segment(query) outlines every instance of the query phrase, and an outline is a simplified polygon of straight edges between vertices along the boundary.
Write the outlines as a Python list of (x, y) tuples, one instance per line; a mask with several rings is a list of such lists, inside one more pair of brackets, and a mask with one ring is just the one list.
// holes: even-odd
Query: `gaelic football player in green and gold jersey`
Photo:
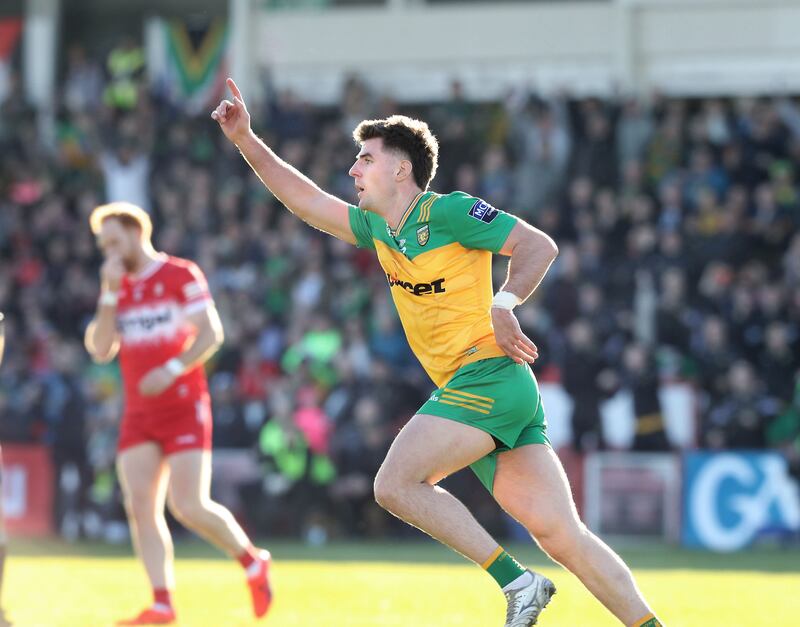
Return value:
[[(538, 356), (536, 346), (522, 332), (512, 309), (535, 291), (558, 252), (548, 235), (472, 196), (459, 192), (442, 195), (427, 190), (436, 169), (439, 146), (424, 122), (400, 116), (362, 122), (353, 132), (359, 151), (350, 172), (358, 192), (358, 208), (330, 195), (274, 154), (250, 129), (250, 118), (237, 86), (229, 78), (233, 101), (223, 100), (211, 114), (270, 191), (297, 216), (313, 226), (347, 242), (376, 251), (412, 349), (438, 388), (397, 436), (375, 480), (375, 498), (384, 508), (480, 565), (494, 578), (507, 597), (506, 627), (533, 626), (556, 589), (550, 580), (521, 566), (482, 528), (460, 501), (436, 484), (444, 477), (469, 465), (501, 506), (524, 525), (552, 558), (571, 571), (626, 626), (659, 625), (622, 560), (579, 521), (564, 471), (547, 438), (545, 417), (536, 381), (530, 366)], [(492, 295), (491, 260), (493, 253), (510, 257), (507, 281), (500, 292)]]

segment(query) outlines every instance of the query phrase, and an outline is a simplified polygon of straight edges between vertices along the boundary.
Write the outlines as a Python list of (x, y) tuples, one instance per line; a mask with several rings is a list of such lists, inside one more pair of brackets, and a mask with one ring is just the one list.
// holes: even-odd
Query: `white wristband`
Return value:
[(99, 300), (99, 304), (103, 306), (116, 306), (118, 303), (118, 293), (110, 291), (102, 291)]
[(165, 363), (163, 367), (172, 375), (177, 378), (185, 372), (186, 367), (182, 361), (176, 357), (169, 360)]
[(492, 302), (492, 307), (501, 308), (501, 309), (512, 310), (523, 301), (513, 293), (506, 291), (501, 291), (496, 293)]

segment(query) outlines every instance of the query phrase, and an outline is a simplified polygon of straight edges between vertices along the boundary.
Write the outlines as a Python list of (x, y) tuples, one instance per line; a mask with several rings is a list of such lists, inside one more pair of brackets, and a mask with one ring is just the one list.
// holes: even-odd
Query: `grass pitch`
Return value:
[[(272, 627), (383, 627), (501, 627), (505, 601), (492, 580), (479, 569), (431, 541), (389, 544), (351, 543), (315, 548), (289, 543), (273, 544), (276, 599), (271, 612), (263, 622), (253, 620), (240, 567), (198, 542), (178, 543), (176, 604), (181, 627), (227, 627), (261, 625)], [(713, 555), (657, 546), (649, 546), (621, 551), (634, 570), (640, 587), (668, 626), (754, 626), (799, 623), (800, 609), (800, 550), (760, 550), (731, 555)], [(133, 558), (129, 548), (50, 542), (11, 542), (2, 599), (8, 615), (18, 627), (106, 627), (119, 618), (131, 616), (151, 601), (143, 570)], [(533, 546), (509, 546), (508, 550), (555, 581), (559, 591), (538, 623), (544, 627), (608, 627), (618, 624), (603, 607), (588, 594), (574, 577), (552, 564)]]

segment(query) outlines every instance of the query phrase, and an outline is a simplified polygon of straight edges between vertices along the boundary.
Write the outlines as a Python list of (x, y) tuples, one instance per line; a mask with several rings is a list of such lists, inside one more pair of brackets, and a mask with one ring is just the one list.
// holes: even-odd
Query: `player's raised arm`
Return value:
[(355, 244), (356, 239), (350, 226), (348, 205), (343, 201), (324, 191), (308, 178), (278, 156), (253, 133), (250, 124), (250, 116), (243, 101), (241, 93), (233, 80), (229, 78), (227, 84), (233, 96), (233, 101), (223, 100), (210, 116), (219, 123), (226, 137), (237, 146), (248, 163), (268, 189), (289, 209), (307, 223), (344, 241)]

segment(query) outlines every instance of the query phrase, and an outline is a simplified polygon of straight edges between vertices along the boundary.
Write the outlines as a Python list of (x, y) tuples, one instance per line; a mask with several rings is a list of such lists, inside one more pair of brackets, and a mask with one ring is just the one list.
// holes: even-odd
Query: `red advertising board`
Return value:
[(46, 447), (39, 445), (4, 445), (2, 447), (3, 468), (2, 485), (3, 507), (8, 531), (10, 535), (38, 536), (47, 535), (52, 532), (53, 481), (53, 471), (49, 453)]
[(22, 29), (22, 20), (18, 18), (0, 18), (0, 64), (10, 56), (20, 37)]

